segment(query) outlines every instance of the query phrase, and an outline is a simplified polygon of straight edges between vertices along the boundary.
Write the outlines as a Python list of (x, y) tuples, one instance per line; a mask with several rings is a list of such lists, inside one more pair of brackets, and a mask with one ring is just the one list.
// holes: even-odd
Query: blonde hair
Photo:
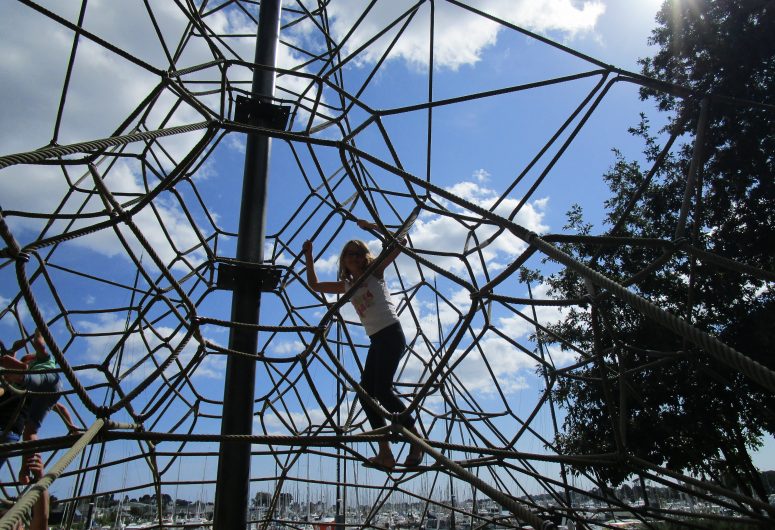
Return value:
[(359, 251), (364, 255), (366, 263), (364, 267), (368, 267), (375, 260), (375, 256), (370, 251), (365, 242), (361, 240), (351, 240), (345, 244), (341, 252), (339, 260), (338, 280), (351, 282), (353, 278), (352, 274), (348, 271), (344, 265), (344, 261), (345, 253), (351, 250), (353, 251)]

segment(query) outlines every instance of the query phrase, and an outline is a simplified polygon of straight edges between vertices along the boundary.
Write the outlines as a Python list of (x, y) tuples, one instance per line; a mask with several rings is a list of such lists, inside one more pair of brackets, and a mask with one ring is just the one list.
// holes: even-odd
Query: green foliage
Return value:
[[(253, 508), (268, 507), (270, 506), (272, 499), (272, 494), (265, 492), (257, 492), (252, 501)], [(289, 506), (293, 501), (293, 496), (289, 493), (280, 493), (278, 499), (279, 505), (282, 507)]]
[[(775, 4), (756, 0), (679, 2), (668, 0), (661, 9), (651, 41), (661, 48), (653, 58), (642, 60), (643, 74), (694, 89), (696, 96), (685, 100), (644, 88), (642, 97), (654, 97), (661, 109), (674, 113), (667, 130), (679, 129), (689, 141), (672, 152), (655, 173), (635, 207), (621, 221), (631, 197), (642, 185), (661, 148), (645, 117), (629, 132), (643, 140), (648, 169), (614, 151), (617, 161), (604, 177), (612, 193), (606, 203), (607, 225), (619, 227), (615, 235), (673, 240), (690, 163), (699, 98), (710, 95), (710, 114), (704, 148), (705, 162), (701, 180), (702, 202), (694, 198), (686, 224), (692, 245), (765, 270), (775, 270), (775, 155), (775, 112), (760, 105), (731, 104), (726, 97), (745, 98), (772, 105), (775, 100)], [(615, 298), (602, 296), (594, 308), (574, 308), (553, 331), (587, 353), (581, 357), (587, 361), (568, 378), (560, 378), (553, 395), (567, 410), (563, 431), (555, 440), (560, 450), (574, 455), (625, 451), (658, 465), (706, 476), (762, 497), (764, 488), (748, 456), (748, 449), (757, 447), (764, 432), (775, 432), (772, 394)], [(752, 358), (772, 368), (775, 339), (775, 297), (765, 282), (675, 253), (658, 268), (639, 278), (630, 288), (670, 312), (683, 317)], [(624, 285), (663, 254), (664, 249), (643, 246), (601, 247), (565, 244), (562, 249)], [(547, 279), (555, 296), (568, 299), (588, 295), (586, 284), (574, 272), (564, 271)], [(617, 486), (634, 472), (626, 466), (596, 467), (588, 470)], [(579, 207), (571, 209), (565, 229), (586, 235), (590, 230)]]
[[(710, 122), (704, 147), (705, 157), (704, 223), (718, 232), (708, 242), (714, 252), (738, 258), (769, 270), (775, 265), (775, 238), (770, 237), (775, 221), (775, 133), (775, 114), (764, 106), (775, 104), (775, 8), (772, 2), (757, 0), (699, 0), (690, 2), (667, 0), (659, 12), (650, 43), (660, 46), (660, 50), (653, 58), (641, 60), (644, 74), (669, 82), (693, 88), (698, 96), (711, 95)], [(677, 127), (681, 117), (687, 117), (681, 132), (692, 132), (699, 112), (696, 98), (678, 99), (670, 95), (644, 89), (641, 97), (653, 97), (662, 109), (676, 111), (670, 127)], [(754, 101), (759, 105), (730, 104), (724, 97), (731, 97)]]

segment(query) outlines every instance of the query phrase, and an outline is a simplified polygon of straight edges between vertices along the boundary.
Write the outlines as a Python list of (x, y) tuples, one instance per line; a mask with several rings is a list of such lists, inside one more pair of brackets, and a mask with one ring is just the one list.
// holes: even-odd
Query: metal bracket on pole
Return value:
[(276, 289), (280, 281), (282, 275), (282, 271), (279, 267), (254, 263), (244, 262), (220, 262), (218, 266), (216, 284), (216, 288), (224, 290), (228, 290), (232, 291), (238, 288), (242, 289), (246, 286), (255, 286), (256, 289), (263, 292), (270, 292)]
[(286, 130), (291, 107), (274, 104), (261, 98), (251, 98), (246, 96), (238, 95), (235, 97), (236, 104), (234, 116), (234, 121), (245, 125), (260, 126), (272, 129), (281, 130)]

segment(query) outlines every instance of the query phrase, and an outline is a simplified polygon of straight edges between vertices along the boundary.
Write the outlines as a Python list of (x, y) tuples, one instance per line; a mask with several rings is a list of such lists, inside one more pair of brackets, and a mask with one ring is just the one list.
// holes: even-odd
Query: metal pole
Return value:
[[(262, 264), (265, 235), (266, 197), (271, 140), (268, 136), (249, 133), (247, 139), (236, 260)], [(220, 447), (213, 523), (216, 530), (245, 529), (247, 524), (249, 499), (251, 443), (222, 443)], [(242, 356), (230, 356), (227, 362), (221, 435), (252, 435), (253, 405), (255, 386), (255, 360)], [(270, 67), (275, 67), (280, 24), (281, 0), (261, 0), (254, 63)], [(246, 282), (242, 275), (237, 281), (233, 292), (231, 320), (246, 323), (257, 324), (259, 320), (260, 290)], [(274, 94), (275, 74), (272, 70), (254, 69), (252, 84), (252, 97), (269, 103)], [(257, 331), (238, 328), (231, 328), (228, 348), (245, 352), (256, 352), (258, 343)]]
[[(345, 523), (343, 504), (342, 489), (341, 485), (342, 481), (341, 452), (341, 447), (337, 445), (336, 478), (337, 478), (336, 491), (336, 503), (335, 524), (340, 525)], [(337, 321), (337, 360), (342, 363), (341, 354), (341, 325)], [(339, 398), (342, 391), (340, 373), (338, 363), (337, 368), (337, 379), (335, 403), (339, 404)], [(337, 425), (341, 425), (341, 407), (337, 405), (336, 416)], [(343, 526), (337, 526), (337, 530), (343, 528)]]

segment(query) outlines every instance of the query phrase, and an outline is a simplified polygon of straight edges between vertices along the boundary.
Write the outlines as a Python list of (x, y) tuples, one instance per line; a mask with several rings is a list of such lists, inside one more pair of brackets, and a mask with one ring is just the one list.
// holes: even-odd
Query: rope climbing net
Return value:
[[(0, 159), (2, 247), (0, 309), (3, 338), (13, 341), (39, 329), (58, 366), (63, 386), (60, 398), (84, 433), (67, 434), (49, 418), (38, 440), (4, 443), (3, 496), (19, 500), (0, 524), (5, 529), (33, 504), (39, 490), (26, 491), (15, 479), (20, 454), (42, 452), (48, 474), (40, 483), (58, 495), (65, 529), (118, 517), (140, 517), (159, 527), (179, 526), (181, 505), (170, 509), (167, 498), (195, 500), (185, 517), (206, 516), (220, 443), (252, 442), (250, 521), (262, 527), (304, 528), (336, 501), (346, 526), (384, 528), (388, 526), (546, 528), (561, 524), (588, 527), (616, 517), (645, 521), (769, 520), (774, 510), (761, 500), (633, 456), (623, 438), (614, 453), (564, 454), (555, 443), (561, 412), (551, 396), (556, 384), (600, 362), (613, 379), (626, 370), (599, 352), (582, 350), (551, 328), (570, 306), (587, 311), (602, 295), (616, 298), (771, 393), (775, 388), (774, 373), (637, 293), (637, 279), (625, 287), (560, 248), (585, 243), (665, 249), (654, 270), (676, 255), (688, 256), (770, 283), (774, 275), (704, 252), (677, 232), (675, 241), (549, 233), (539, 220), (544, 187), (569, 173), (560, 168), (589, 124), (621, 86), (645, 86), (687, 99), (696, 95), (603, 63), (466, 2), (360, 3), (348, 14), (333, 2), (284, 2), (275, 104), (288, 110), (288, 122), (256, 125), (249, 113), (252, 70), (268, 68), (252, 61), (259, 4), (250, 0), (139, 2), (118, 14), (98, 2), (64, 3), (21, 0), (8, 10), (19, 30), (52, 35), (47, 47), (31, 47), (27, 58), (56, 66), (62, 89), (47, 86), (42, 108), (26, 109), (35, 128)], [(358, 402), (360, 374), (368, 340), (346, 298), (324, 297), (308, 289), (300, 246), (313, 239), (319, 274), (335, 277), (341, 245), (360, 234), (375, 252), (401, 245), (402, 254), (386, 275), (409, 344), (394, 385), (418, 421), (419, 440), (384, 411), (390, 426), (372, 432)], [(546, 110), (548, 128), (515, 148), (516, 138), (497, 145), (514, 153), (513, 177), (503, 190), (488, 190), (484, 178), (458, 184), (438, 176), (442, 158), (462, 159), (437, 139), (439, 127), (465, 119), (475, 104), (492, 116), (535, 105), (534, 95), (572, 89), (577, 99)], [(264, 264), (278, 279), (262, 296), (260, 325), (231, 321), (227, 270), (245, 270), (235, 258), (236, 221), (244, 132), (274, 139)], [(458, 87), (439, 66), (448, 52), (432, 45), (456, 20), (481, 23), (524, 46), (541, 46), (570, 67), (554, 77), (525, 69), (496, 87)], [(257, 365), (253, 437), (221, 436), (224, 367), (229, 356), (250, 357)], [(595, 473), (595, 467), (615, 465), (709, 508), (637, 504), (614, 494)], [(386, 474), (360, 466), (383, 438), (425, 446), (423, 465)], [(555, 299), (521, 270), (572, 270), (590, 286), (583, 299)], [(414, 62), (412, 75), (425, 82), (388, 95), (374, 87), (392, 84), (390, 67), (401, 57)], [(237, 328), (258, 330), (258, 352), (229, 349), (228, 332)], [(620, 424), (627, 424), (619, 396), (605, 395)], [(358, 217), (378, 222), (384, 230), (365, 232), (355, 229)], [(5, 390), (23, 400), (24, 390), (4, 382)], [(684, 226), (689, 206), (676, 213), (676, 226)], [(151, 512), (135, 510), (144, 494)], [(5, 127), (25, 132), (25, 120)]]

